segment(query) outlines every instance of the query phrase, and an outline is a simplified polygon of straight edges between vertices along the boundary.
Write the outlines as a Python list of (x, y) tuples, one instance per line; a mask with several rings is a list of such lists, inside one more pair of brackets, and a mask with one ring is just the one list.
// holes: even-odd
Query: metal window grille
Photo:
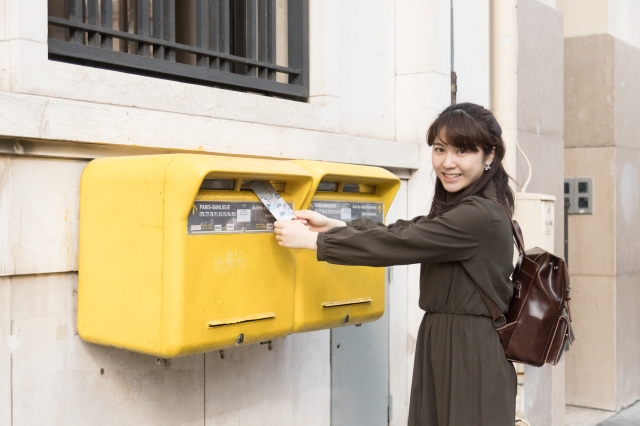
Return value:
[(294, 0), (286, 2), (286, 66), (276, 64), (276, 0), (49, 0), (49, 37), (48, 42), (49, 58), (189, 82), (296, 98), (308, 98), (308, 0)]

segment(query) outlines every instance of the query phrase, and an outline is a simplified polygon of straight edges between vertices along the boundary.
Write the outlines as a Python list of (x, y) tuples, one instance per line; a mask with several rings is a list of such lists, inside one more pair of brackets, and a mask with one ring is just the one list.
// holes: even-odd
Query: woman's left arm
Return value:
[(367, 229), (357, 229), (353, 227), (336, 228), (324, 233), (319, 233), (317, 239), (318, 260), (324, 260), (331, 263), (348, 265), (383, 266), (429, 262), (460, 261), (468, 259), (476, 253), (486, 236), (491, 231), (490, 206), (475, 197), (471, 197), (452, 210), (434, 219), (421, 218), (402, 227), (374, 227)]

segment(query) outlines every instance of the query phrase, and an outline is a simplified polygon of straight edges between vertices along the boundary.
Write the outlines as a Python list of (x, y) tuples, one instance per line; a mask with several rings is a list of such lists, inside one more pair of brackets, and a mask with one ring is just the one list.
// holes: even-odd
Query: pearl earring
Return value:
[(484, 168), (485, 171), (487, 171), (491, 169), (490, 163), (487, 163)]

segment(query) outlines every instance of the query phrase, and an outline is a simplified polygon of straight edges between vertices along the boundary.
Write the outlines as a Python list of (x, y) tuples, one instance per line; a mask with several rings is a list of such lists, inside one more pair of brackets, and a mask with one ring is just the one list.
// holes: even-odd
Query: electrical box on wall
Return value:
[(313, 185), (310, 174), (292, 162), (189, 154), (175, 154), (97, 159), (91, 162), (83, 172), (81, 184), (78, 315), (78, 333), (87, 341), (167, 358), (269, 340), (292, 333), (295, 271), (295, 250), (279, 247), (273, 233), (274, 219), (249, 187), (252, 181), (269, 181), (294, 208), (300, 208)]
[(522, 229), (525, 244), (526, 248), (539, 247), (545, 250), (553, 253), (554, 249), (554, 204), (556, 199), (553, 195), (522, 193), (516, 193), (514, 218), (519, 224)]
[[(309, 331), (374, 321), (383, 315), (385, 307), (385, 268), (337, 265), (316, 261), (316, 252), (299, 249), (296, 253), (296, 278), (294, 302), (294, 332)], [(312, 188), (304, 202), (303, 207), (316, 211), (331, 218), (347, 222), (359, 218), (368, 218), (382, 223), (400, 185), (400, 180), (390, 172), (381, 168), (315, 161), (293, 161), (299, 166), (309, 172), (313, 178)]]
[(593, 178), (564, 178), (564, 194), (565, 204), (569, 204), (568, 214), (593, 214)]

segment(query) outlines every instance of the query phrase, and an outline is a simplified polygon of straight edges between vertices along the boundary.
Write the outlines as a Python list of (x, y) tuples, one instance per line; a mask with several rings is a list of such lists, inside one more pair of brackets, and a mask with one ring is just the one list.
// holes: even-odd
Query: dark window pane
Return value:
[(578, 200), (578, 208), (581, 209), (588, 209), (589, 207), (588, 198), (584, 197), (579, 197)]
[(578, 185), (578, 192), (581, 193), (588, 193), (588, 182), (579, 182)]
[(564, 185), (564, 192), (565, 194), (569, 194), (570, 192), (570, 184), (569, 182), (565, 182)]

